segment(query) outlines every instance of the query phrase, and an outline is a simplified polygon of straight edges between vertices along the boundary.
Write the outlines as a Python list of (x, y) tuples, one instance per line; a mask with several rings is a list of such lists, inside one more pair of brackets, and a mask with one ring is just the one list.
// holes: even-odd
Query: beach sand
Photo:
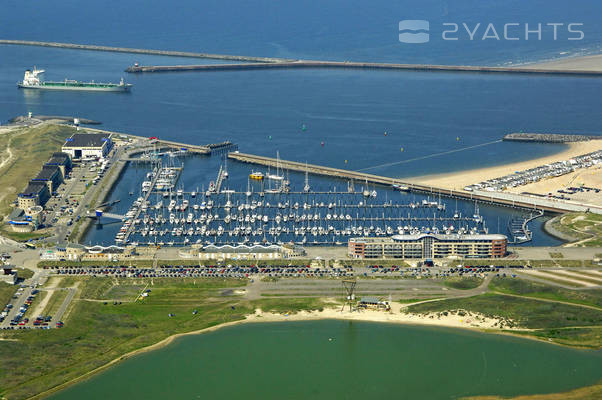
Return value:
[[(246, 322), (270, 322), (301, 321), (331, 319), (388, 323), (408, 324), (438, 326), (454, 328), (465, 328), (495, 330), (501, 330), (500, 325), (503, 321), (502, 319), (488, 317), (472, 312), (463, 316), (450, 312), (445, 315), (439, 313), (417, 314), (404, 312), (404, 308), (411, 304), (400, 304), (392, 303), (390, 312), (375, 310), (366, 310), (350, 312), (348, 308), (342, 312), (340, 308), (329, 308), (319, 311), (303, 311), (293, 314), (280, 314), (263, 312), (258, 309), (255, 313), (247, 317)], [(525, 328), (511, 328), (503, 324), (503, 330), (516, 330), (525, 331)]]
[[(552, 193), (556, 195), (561, 195), (555, 192), (560, 189), (565, 189), (569, 187), (578, 187), (582, 185), (587, 187), (602, 188), (602, 166), (596, 165), (589, 168), (581, 169), (565, 175), (558, 177), (546, 179), (541, 181), (514, 188), (509, 188), (507, 192), (517, 193), (526, 192), (540, 194), (545, 194)], [(575, 201), (581, 203), (602, 206), (602, 193), (596, 193), (592, 190), (587, 192), (579, 192), (569, 195), (564, 195), (569, 197), (571, 201)]]
[(521, 66), (521, 68), (531, 69), (533, 68), (554, 69), (581, 70), (602, 71), (602, 55), (590, 55), (592, 56), (569, 57), (556, 60), (532, 64)]
[[(602, 150), (602, 140), (591, 140), (593, 141), (569, 143), (564, 145), (565, 149), (556, 154), (535, 159), (479, 169), (468, 170), (442, 174), (430, 175), (409, 178), (405, 181), (442, 188), (461, 190), (468, 185), (514, 173), (516, 171), (525, 170), (549, 163), (566, 160), (576, 156), (600, 150)], [(525, 191), (524, 187), (514, 188), (520, 192)], [(542, 143), (541, 146), (553, 146), (557, 144), (546, 144)]]

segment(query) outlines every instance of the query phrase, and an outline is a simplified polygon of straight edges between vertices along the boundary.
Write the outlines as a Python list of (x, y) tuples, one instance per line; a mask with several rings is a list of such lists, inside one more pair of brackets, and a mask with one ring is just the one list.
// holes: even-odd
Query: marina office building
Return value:
[(62, 152), (69, 154), (73, 160), (88, 159), (97, 159), (104, 158), (110, 151), (113, 145), (110, 134), (98, 133), (77, 133), (66, 139), (65, 143), (62, 147)]
[(383, 238), (377, 237), (366, 237), (350, 238), (348, 242), (348, 255), (353, 258), (410, 258), (414, 259), (435, 258), (443, 258), (453, 256), (468, 258), (497, 258), (505, 256), (507, 249), (507, 236), (499, 234), (470, 234), (466, 235), (454, 234), (433, 234), (425, 233), (414, 235), (410, 234), (398, 235)]

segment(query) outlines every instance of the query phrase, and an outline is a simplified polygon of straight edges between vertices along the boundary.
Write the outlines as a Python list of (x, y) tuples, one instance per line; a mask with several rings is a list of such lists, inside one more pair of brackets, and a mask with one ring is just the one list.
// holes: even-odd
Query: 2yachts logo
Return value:
[[(548, 40), (563, 40), (576, 41), (584, 39), (583, 23), (562, 23), (558, 22), (536, 23), (522, 23), (512, 22), (503, 24), (483, 23), (465, 23), (446, 22), (441, 24), (441, 38), (446, 41), (468, 40), (473, 41), (491, 41)], [(399, 24), (399, 41), (403, 43), (425, 43), (430, 41), (430, 22), (425, 20), (401, 20)]]
[(430, 25), (429, 21), (423, 20), (403, 20), (399, 22), (399, 41), (405, 43), (427, 43), (430, 39), (430, 35), (429, 33)]

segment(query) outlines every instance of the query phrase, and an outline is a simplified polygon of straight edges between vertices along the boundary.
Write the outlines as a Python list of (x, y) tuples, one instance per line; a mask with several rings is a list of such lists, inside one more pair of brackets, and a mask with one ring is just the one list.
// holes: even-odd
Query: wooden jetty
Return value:
[(388, 186), (398, 185), (405, 186), (411, 191), (472, 201), (476, 201), (503, 206), (533, 210), (539, 210), (556, 213), (561, 213), (575, 211), (589, 211), (602, 214), (602, 208), (578, 205), (559, 201), (550, 201), (546, 199), (531, 198), (526, 196), (516, 196), (512, 198), (507, 197), (506, 193), (485, 192), (479, 193), (451, 189), (441, 188), (409, 182), (400, 179), (335, 168), (273, 158), (236, 152), (228, 154), (229, 158), (237, 161), (272, 167), (278, 163), (281, 168), (301, 172), (307, 172), (314, 175), (318, 175)]

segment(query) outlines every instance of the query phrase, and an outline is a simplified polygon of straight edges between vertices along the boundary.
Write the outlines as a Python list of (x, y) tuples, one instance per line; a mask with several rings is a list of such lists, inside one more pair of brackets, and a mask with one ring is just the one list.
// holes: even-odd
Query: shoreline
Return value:
[[(602, 149), (602, 136), (601, 139), (582, 142), (575, 142), (562, 144), (565, 148), (554, 154), (522, 161), (513, 162), (487, 167), (436, 174), (409, 177), (404, 179), (411, 183), (416, 183), (449, 189), (461, 190), (468, 185), (514, 173), (516, 171), (528, 169), (554, 162), (567, 160), (573, 157)], [(549, 144), (551, 145), (558, 146), (558, 144)]]
[(531, 69), (543, 68), (548, 69), (556, 69), (560, 70), (564, 69), (583, 70), (602, 70), (602, 54), (591, 54), (587, 55), (572, 55), (545, 60), (538, 61), (526, 64), (519, 65), (520, 68)]
[[(489, 318), (474, 312), (467, 316), (451, 315), (446, 316), (447, 321), (435, 318), (436, 313), (421, 314), (403, 313), (399, 311), (414, 303), (408, 304), (392, 304), (393, 308), (391, 312), (368, 310), (352, 313), (341, 311), (337, 308), (326, 308), (321, 311), (314, 310), (310, 311), (302, 310), (293, 314), (265, 313), (258, 309), (252, 314), (248, 314), (243, 319), (227, 322), (201, 329), (171, 335), (158, 342), (124, 354), (78, 377), (68, 381), (28, 398), (29, 400), (46, 398), (50, 395), (93, 377), (96, 374), (116, 365), (120, 362), (147, 352), (162, 349), (182, 337), (213, 332), (223, 328), (250, 323), (292, 322), (309, 321), (336, 320), (394, 324), (416, 326), (439, 327), (453, 329), (464, 329), (486, 334), (505, 335), (527, 340), (533, 340), (552, 345), (557, 345), (577, 349), (581, 348), (550, 341), (532, 336), (517, 333), (532, 331), (527, 328), (499, 328), (500, 318)], [(473, 324), (472, 320), (477, 318), (483, 320), (483, 325)], [(493, 323), (497, 323), (498, 327), (492, 326)], [(465, 318), (470, 320), (464, 322)]]

